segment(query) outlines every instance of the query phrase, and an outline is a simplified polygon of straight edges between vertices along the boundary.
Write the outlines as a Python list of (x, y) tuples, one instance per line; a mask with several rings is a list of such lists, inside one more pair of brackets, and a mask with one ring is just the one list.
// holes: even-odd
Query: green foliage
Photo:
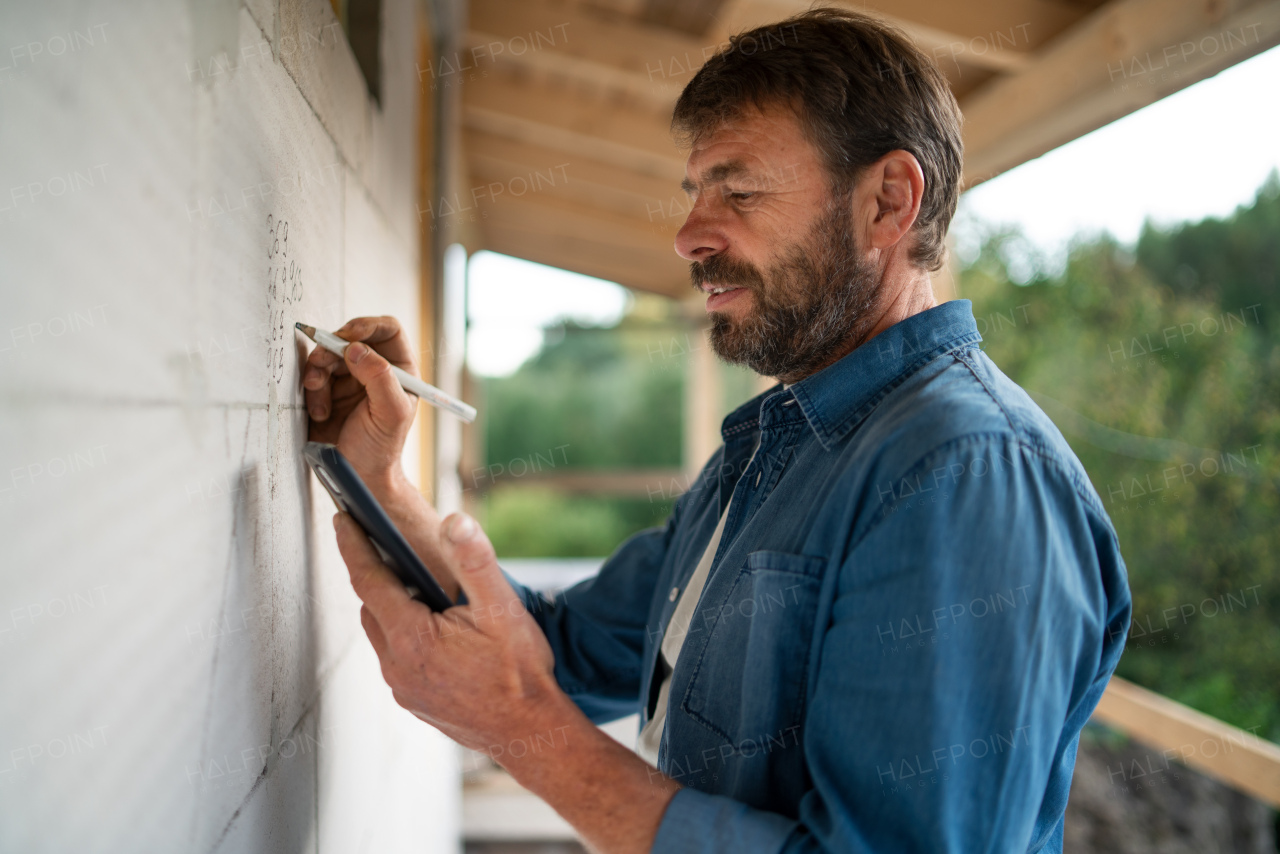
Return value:
[(1273, 169), (1252, 206), (1240, 208), (1226, 220), (1211, 218), (1167, 231), (1145, 226), (1137, 245), (1137, 256), (1140, 263), (1176, 294), (1214, 300), (1229, 311), (1260, 303), (1267, 307), (1274, 307), (1280, 295), (1280, 174)]
[(487, 497), (481, 515), (481, 520), (497, 550), (500, 555), (585, 557), (610, 554), (621, 540), (622, 531), (619, 519), (607, 507), (592, 499), (567, 496), (549, 488), (498, 488)]
[(491, 462), (502, 463), (557, 448), (569, 468), (606, 469), (680, 466), (683, 360), (672, 356), (669, 339), (678, 338), (671, 330), (624, 323), (618, 327), (603, 329), (568, 324), (548, 331), (548, 342), (537, 355), (509, 377), (486, 379), (484, 391), (486, 410), (486, 457)]
[(508, 486), (494, 489), (481, 503), (480, 519), (498, 554), (509, 557), (600, 557), (610, 555), (631, 533), (663, 523), (673, 504), (668, 501), (566, 495), (553, 489), (536, 487)]
[(1265, 320), (1278, 295), (1276, 247), (1280, 241), (1280, 184), (1273, 175), (1252, 208), (1241, 208), (1233, 217), (1161, 231), (1147, 227), (1135, 257), (1107, 237), (1074, 247), (1063, 274), (1021, 286), (1011, 282), (1000, 259), (1000, 245), (1012, 235), (996, 234), (961, 278), (961, 294), (973, 300), (988, 355), (1035, 398), (1062, 430), (1081, 459), (1117, 528), (1134, 595), (1134, 626), (1118, 674), (1264, 737), (1280, 738), (1280, 446), (1280, 336)]
[[(638, 299), (640, 307), (614, 328), (593, 328), (569, 324), (549, 330), (544, 348), (510, 377), (485, 380), (486, 460), (518, 475), (527, 468), (546, 471), (550, 459), (557, 468), (573, 470), (673, 469), (681, 467), (684, 376), (691, 348), (699, 345), (695, 335), (665, 316), (665, 301), (660, 311)], [(608, 556), (631, 533), (663, 523), (673, 504), (664, 492), (649, 499), (606, 496), (566, 496), (551, 490), (516, 483), (494, 489), (482, 502), (481, 511), (498, 553), (510, 557)]]

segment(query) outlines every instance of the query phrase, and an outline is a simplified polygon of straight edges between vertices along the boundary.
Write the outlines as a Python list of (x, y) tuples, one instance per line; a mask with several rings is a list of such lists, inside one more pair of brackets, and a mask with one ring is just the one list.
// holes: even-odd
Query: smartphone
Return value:
[(351, 465), (333, 444), (308, 442), (303, 451), (304, 458), (340, 510), (350, 515), (362, 528), (383, 560), (402, 581), (413, 597), (437, 612), (446, 610), (454, 604), (409, 544)]

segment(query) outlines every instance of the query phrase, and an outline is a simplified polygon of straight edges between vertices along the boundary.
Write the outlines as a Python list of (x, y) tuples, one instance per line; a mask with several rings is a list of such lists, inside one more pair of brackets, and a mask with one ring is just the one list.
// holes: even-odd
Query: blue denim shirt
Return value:
[(969, 302), (956, 299), (898, 323), (829, 367), (784, 390), (778, 386), (740, 407), (723, 421), (723, 444), (679, 499), (665, 526), (631, 536), (597, 575), (547, 601), (521, 590), (554, 650), (559, 685), (598, 723), (639, 711), (646, 721), (659, 689), (654, 667), (666, 624), (726, 505), (730, 507), (724, 533), (673, 674), (658, 768), (683, 785), (664, 815), (653, 850), (664, 852), (1059, 852), (1078, 738), (1122, 652), (1132, 605), (1115, 532), (1084, 470), (1055, 426), (983, 353)]

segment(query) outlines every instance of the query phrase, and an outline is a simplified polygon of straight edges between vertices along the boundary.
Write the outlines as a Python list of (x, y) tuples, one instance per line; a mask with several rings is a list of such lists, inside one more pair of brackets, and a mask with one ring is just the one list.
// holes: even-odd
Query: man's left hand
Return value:
[(457, 513), (442, 522), (441, 552), (449, 568), (460, 584), (468, 603), (437, 614), (411, 597), (397, 577), (382, 562), (362, 530), (348, 515), (335, 515), (338, 544), (356, 592), (364, 604), (361, 612), (362, 624), (380, 660), (382, 672), (399, 704), (463, 745), (500, 759), (508, 745), (547, 736), (580, 714), (558, 686), (553, 673), (554, 657), (543, 633), (498, 567), (492, 545), (473, 518)]

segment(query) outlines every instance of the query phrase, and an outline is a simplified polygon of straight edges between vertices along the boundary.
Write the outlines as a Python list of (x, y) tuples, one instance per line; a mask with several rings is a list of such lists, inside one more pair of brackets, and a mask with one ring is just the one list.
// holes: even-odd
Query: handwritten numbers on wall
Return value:
[(267, 218), (268, 242), (267, 254), (269, 259), (267, 298), (270, 316), (268, 368), (274, 381), (278, 383), (284, 378), (286, 346), (291, 337), (288, 332), (291, 325), (286, 318), (288, 307), (301, 301), (303, 294), (302, 270), (297, 258), (291, 255), (289, 240), (289, 222), (269, 214)]

